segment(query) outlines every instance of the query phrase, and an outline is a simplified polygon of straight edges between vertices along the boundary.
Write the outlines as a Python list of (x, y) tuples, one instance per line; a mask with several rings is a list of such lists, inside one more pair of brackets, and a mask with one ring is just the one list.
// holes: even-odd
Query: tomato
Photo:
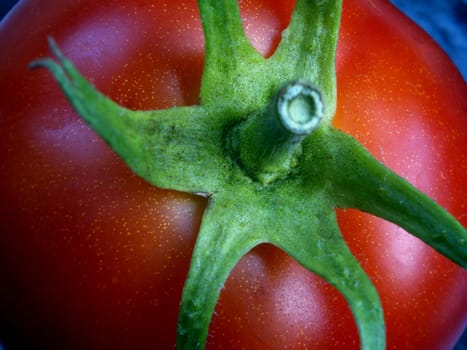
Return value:
[[(49, 55), (45, 37), (53, 36), (65, 53), (99, 90), (127, 108), (149, 110), (197, 103), (203, 64), (203, 38), (196, 1), (110, 0), (24, 0), (0, 26), (0, 44), (2, 51), (0, 109), (1, 141), (0, 183), (2, 196), (0, 203), (0, 335), (8, 349), (38, 348), (55, 349), (165, 349), (174, 348), (178, 307), (206, 200), (197, 196), (158, 189), (138, 178), (74, 112), (47, 71), (27, 71), (27, 64), (37, 57)], [(334, 124), (358, 138), (377, 158), (424, 191), (466, 225), (463, 186), (466, 172), (467, 108), (467, 86), (452, 64), (425, 34), (384, 0), (345, 0), (337, 57), (338, 106)], [(345, 300), (335, 289), (273, 246), (260, 245), (245, 256), (235, 268), (224, 286), (210, 329), (207, 349), (358, 349), (359, 343), (356, 326)], [(467, 273), (403, 230), (380, 219), (350, 209), (338, 211), (340, 227), (348, 243), (377, 288), (384, 306), (389, 349), (450, 349), (467, 325)], [(247, 36), (263, 55), (271, 56), (280, 39), (280, 33), (288, 24), (294, 1), (240, 1)]]

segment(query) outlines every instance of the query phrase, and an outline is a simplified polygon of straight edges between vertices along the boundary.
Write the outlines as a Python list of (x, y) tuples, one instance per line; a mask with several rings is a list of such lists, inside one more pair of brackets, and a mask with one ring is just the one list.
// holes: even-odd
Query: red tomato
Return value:
[[(0, 26), (1, 65), (0, 124), (1, 129), (0, 200), (0, 335), (9, 350), (29, 348), (60, 349), (170, 349), (174, 347), (178, 306), (205, 200), (190, 195), (156, 189), (133, 175), (122, 161), (76, 116), (48, 71), (28, 71), (26, 67), (33, 59), (50, 55), (45, 38), (52, 35), (69, 58), (103, 92), (121, 104), (134, 109), (156, 109), (197, 103), (203, 63), (203, 38), (196, 1), (114, 0), (24, 0)], [(374, 155), (437, 201), (466, 225), (464, 183), (467, 167), (467, 88), (459, 73), (429, 38), (384, 0), (345, 0), (337, 59), (338, 109), (334, 124), (357, 137)], [(224, 286), (212, 323), (207, 349), (359, 349), (357, 329), (344, 299), (326, 282), (306, 270), (276, 248), (263, 244), (244, 256)], [(394, 225), (351, 209), (338, 212), (343, 234), (377, 288), (384, 306), (389, 349), (450, 349), (467, 324), (467, 273)], [(290, 17), (294, 1), (240, 1), (246, 32), (258, 50), (266, 56), (272, 54)]]

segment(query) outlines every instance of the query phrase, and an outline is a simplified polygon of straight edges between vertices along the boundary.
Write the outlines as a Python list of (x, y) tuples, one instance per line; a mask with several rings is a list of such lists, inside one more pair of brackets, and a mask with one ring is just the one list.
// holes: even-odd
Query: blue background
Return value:
[[(467, 82), (467, 0), (392, 0), (392, 2), (429, 33), (449, 55), (460, 71)], [(13, 7), (17, 0), (0, 0), (0, 18), (3, 18), (12, 6)], [(467, 350), (467, 330), (461, 340), (455, 348), (455, 350)], [(3, 350), (1, 343), (0, 350)]]

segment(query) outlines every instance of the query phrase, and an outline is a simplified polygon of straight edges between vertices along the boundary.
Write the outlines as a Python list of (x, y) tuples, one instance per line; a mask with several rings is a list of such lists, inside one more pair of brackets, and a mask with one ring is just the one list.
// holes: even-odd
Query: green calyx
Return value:
[(467, 232), (457, 221), (422, 193), (379, 163), (353, 138), (335, 129), (331, 123), (336, 104), (335, 55), (342, 2), (333, 0), (297, 0), (291, 21), (275, 54), (267, 60), (257, 53), (244, 35), (237, 3), (231, 0), (198, 0), (206, 41), (206, 56), (199, 105), (152, 111), (131, 111), (118, 105), (98, 92), (84, 79), (51, 41), (51, 48), (59, 62), (47, 58), (34, 62), (31, 67), (46, 67), (51, 71), (76, 110), (110, 145), (138, 175), (158, 187), (208, 195), (209, 199), (193, 254), (191, 266), (182, 297), (177, 334), (177, 349), (202, 349), (205, 345), (209, 324), (221, 289), (231, 270), (244, 254), (258, 244), (269, 243), (281, 248), (305, 267), (332, 283), (346, 298), (354, 315), (360, 334), (362, 350), (385, 349), (385, 329), (382, 309), (376, 290), (348, 248), (338, 228), (334, 208), (357, 208), (392, 221), (418, 237), (461, 266), (467, 267)]

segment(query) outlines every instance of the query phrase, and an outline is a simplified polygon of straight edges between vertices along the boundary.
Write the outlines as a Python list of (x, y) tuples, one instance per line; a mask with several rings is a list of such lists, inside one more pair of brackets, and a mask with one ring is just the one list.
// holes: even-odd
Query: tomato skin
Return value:
[[(45, 38), (51, 34), (69, 58), (102, 92), (131, 109), (151, 109), (197, 103), (203, 60), (203, 39), (195, 2), (128, 1), (38, 0), (23, 2), (0, 28), (1, 52), (9, 52), (1, 66), (0, 123), (2, 129), (0, 175), (1, 192), (0, 251), (0, 333), (10, 349), (21, 349), (31, 344), (48, 349), (126, 349), (173, 348), (179, 300), (205, 201), (193, 196), (156, 189), (135, 176), (75, 114), (49, 74), (44, 71), (29, 72), (25, 66), (35, 58), (49, 55)], [(429, 39), (384, 1), (344, 1), (343, 23), (338, 52), (338, 108), (335, 125), (353, 134), (384, 162), (435, 199), (466, 224), (462, 191), (466, 170), (466, 86), (459, 74)], [(358, 337), (352, 316), (343, 298), (331, 287), (272, 246), (262, 245), (247, 255), (234, 270), (221, 294), (208, 341), (208, 349), (358, 349)], [(449, 349), (467, 324), (467, 273), (393, 225), (352, 210), (339, 211), (339, 222), (347, 241), (374, 282), (382, 299), (388, 331), (388, 349)], [(242, 1), (247, 31), (256, 47), (266, 56), (271, 54), (291, 13), (293, 1)]]

